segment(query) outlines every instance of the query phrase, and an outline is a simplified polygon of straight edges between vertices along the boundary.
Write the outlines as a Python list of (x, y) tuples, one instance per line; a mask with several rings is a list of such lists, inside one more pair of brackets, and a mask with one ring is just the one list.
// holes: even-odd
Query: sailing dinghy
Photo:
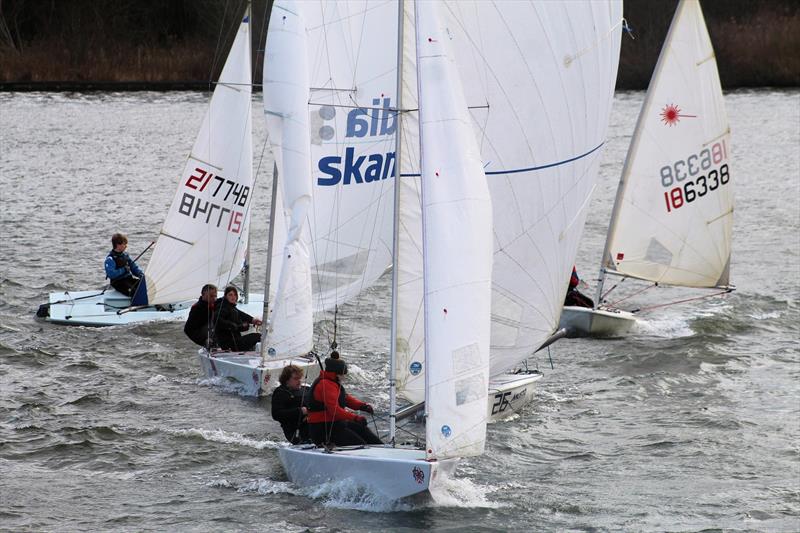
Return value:
[(644, 280), (660, 285), (731, 290), (729, 274), (734, 201), (730, 166), (730, 129), (713, 49), (698, 0), (680, 0), (659, 58), (639, 117), (619, 183), (602, 259), (595, 308), (564, 307), (561, 324), (571, 336), (620, 337), (628, 333), (636, 321), (634, 314), (608, 305), (603, 290), (607, 274)]
[[(249, 22), (246, 18), (241, 25), (212, 96), (197, 137), (181, 174), (176, 192), (145, 271), (145, 277), (132, 299), (111, 288), (101, 291), (51, 293), (41, 313), (49, 322), (87, 326), (111, 326), (162, 320), (185, 320), (203, 285), (212, 283), (222, 287), (239, 274), (245, 264), (251, 203), (254, 183), (252, 164), (250, 42)], [(240, 307), (251, 315), (260, 316), (262, 304), (260, 295), (246, 296)]]
[[(485, 441), (486, 413), (482, 407), (486, 401), (488, 383), (492, 250), (491, 221), (491, 201), (458, 74), (453, 64), (446, 35), (436, 18), (437, 4), (424, 2), (416, 4), (416, 22), (420, 41), (417, 50), (422, 171), (422, 213), (424, 224), (424, 299), (427, 348), (441, 357), (429, 362), (429, 383), (426, 389), (426, 449), (371, 447), (332, 450), (305, 446), (281, 448), (279, 454), (289, 479), (300, 485), (313, 485), (333, 479), (350, 478), (365, 484), (389, 499), (398, 499), (428, 490), (438, 477), (453, 470), (457, 457), (482, 454)], [(448, 265), (453, 260), (462, 267), (453, 271)], [(276, 2), (275, 10), (290, 3)]]
[[(197, 354), (207, 376), (225, 378), (238, 382), (241, 394), (257, 396), (268, 393), (278, 383), (278, 377), (284, 366), (291, 364), (306, 369), (306, 379), (313, 380), (318, 372), (317, 364), (310, 352), (313, 345), (313, 317), (310, 260), (310, 233), (308, 221), (311, 204), (311, 180), (309, 150), (309, 121), (307, 108), (308, 94), (305, 36), (271, 16), (265, 50), (264, 67), (264, 111), (275, 162), (267, 254), (267, 270), (262, 314), (265, 318), (261, 341), (254, 352), (234, 352), (200, 349)], [(248, 51), (247, 62), (249, 66), (249, 25), (246, 17), (237, 39)]]
[[(265, 365), (279, 370), (287, 362), (306, 367), (307, 379), (313, 379), (318, 369), (306, 355), (312, 348), (313, 319), (361, 295), (386, 271), (392, 260), (392, 210), (395, 133), (397, 127), (394, 54), (372, 54), (374, 41), (383, 38), (381, 22), (371, 9), (363, 19), (342, 19), (336, 14), (340, 4), (334, 2), (306, 12), (307, 29), (295, 30), (292, 16), (283, 19), (287, 7), (278, 5), (270, 19), (264, 58), (264, 107), (269, 137), (276, 164), (272, 204), (281, 208), (271, 212), (267, 292), (265, 316), (269, 317), (260, 352), (234, 354), (222, 352), (199, 353), (207, 376), (222, 376), (239, 381), (239, 393), (249, 395), (268, 394), (271, 374), (262, 372)], [(359, 61), (345, 61), (356, 35), (363, 39), (364, 51)], [(318, 328), (324, 336), (327, 323), (319, 323)], [(339, 21), (327, 27), (322, 20)], [(353, 103), (364, 99), (364, 107)]]
[[(400, 168), (395, 184), (392, 310), (392, 340), (390, 350), (390, 447), (322, 448), (303, 444), (278, 450), (289, 480), (304, 486), (345, 479), (392, 500), (431, 490), (443, 476), (452, 473), (459, 458), (482, 454), (486, 439), (485, 425), (491, 413), (489, 376), (495, 368), (500, 386), (509, 386), (503, 375), (553, 337), (568, 280), (563, 264), (573, 262), (606, 131), (619, 51), (621, 6), (618, 2), (566, 4), (422, 2), (326, 4), (322, 11), (285, 1), (275, 3), (273, 16), (285, 9), (284, 20), (303, 14), (311, 30), (329, 33), (335, 24), (346, 25), (358, 42), (365, 38), (358, 21), (381, 30), (369, 44), (371, 50), (397, 50), (397, 112), (401, 117), (394, 155)], [(396, 394), (424, 401), (426, 427), (423, 447), (401, 445), (395, 441)], [(327, 90), (351, 93), (352, 107), (369, 110), (369, 96), (333, 79)], [(321, 54), (329, 64), (347, 58), (327, 49)], [(541, 235), (553, 248), (542, 250), (533, 238)], [(312, 18), (323, 12), (328, 23)], [(548, 22), (531, 31), (535, 20)], [(398, 24), (391, 23), (394, 8)]]
[[(543, 374), (527, 370), (525, 363), (535, 352), (560, 337), (558, 322), (568, 281), (596, 178), (608, 127), (620, 50), (622, 10), (619, 2), (520, 3), (448, 2), (446, 8), (455, 57), (466, 93), (493, 202), (494, 258), (492, 293), (491, 376), (487, 409), (493, 420), (508, 417), (534, 398), (534, 387)], [(416, 405), (423, 401), (426, 356), (422, 324), (421, 221), (419, 210), (419, 139), (415, 137), (417, 113), (403, 113), (402, 165), (399, 252), (402, 260), (394, 266), (399, 270), (396, 348), (397, 352), (396, 378), (398, 396)], [(403, 108), (416, 109), (414, 68), (404, 68)], [(404, 54), (404, 67), (413, 67), (413, 48)], [(406, 26), (413, 29), (413, 19), (409, 14)], [(568, 36), (581, 35), (577, 42)]]

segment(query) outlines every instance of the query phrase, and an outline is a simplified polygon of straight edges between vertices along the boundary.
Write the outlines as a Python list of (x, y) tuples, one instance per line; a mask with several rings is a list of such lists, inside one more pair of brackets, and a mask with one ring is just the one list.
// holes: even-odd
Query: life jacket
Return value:
[(578, 275), (575, 267), (573, 265), (572, 273), (570, 278), (569, 287), (571, 289), (576, 289), (580, 283), (580, 279)]
[[(114, 260), (116, 268), (122, 268), (129, 265), (130, 261), (129, 255), (125, 252), (117, 252), (113, 249), (106, 255)], [(132, 272), (126, 272), (111, 281), (114, 281), (124, 279), (132, 276)], [(120, 259), (123, 262), (120, 265)]]
[(313, 383), (310, 389), (309, 397), (307, 401), (307, 409), (311, 412), (325, 411), (325, 406), (323, 402), (315, 399), (315, 389), (322, 379), (328, 379), (333, 382), (339, 387), (338, 404), (342, 409), (346, 409), (345, 397), (346, 399), (346, 393), (344, 388), (339, 382), (326, 377), (320, 376)]

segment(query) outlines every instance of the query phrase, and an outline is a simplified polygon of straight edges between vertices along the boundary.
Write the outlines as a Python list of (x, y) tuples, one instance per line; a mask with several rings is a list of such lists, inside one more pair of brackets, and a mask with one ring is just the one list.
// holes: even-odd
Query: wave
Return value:
[(162, 429), (160, 430), (168, 434), (181, 437), (198, 438), (211, 442), (230, 444), (253, 448), (258, 450), (269, 449), (277, 449), (289, 445), (270, 440), (258, 440), (233, 432), (227, 432), (221, 429), (211, 430), (200, 428), (191, 428), (189, 429)]

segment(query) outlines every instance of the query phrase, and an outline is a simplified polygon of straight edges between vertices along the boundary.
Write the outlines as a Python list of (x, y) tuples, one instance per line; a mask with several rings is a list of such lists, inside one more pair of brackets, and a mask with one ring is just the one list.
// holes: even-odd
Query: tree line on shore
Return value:
[[(135, 83), (154, 88), (166, 83), (178, 86), (210, 84), (218, 75), (247, 4), (247, 0), (0, 0), (0, 87), (12, 88), (27, 83), (40, 88), (56, 87), (66, 82), (77, 84), (96, 82), (127, 84)], [(800, 79), (800, 3), (795, 0), (705, 0), (702, 5), (714, 47), (724, 88), (764, 86), (799, 86)], [(621, 89), (646, 89), (678, 0), (624, 0), (624, 15), (631, 30), (623, 35), (622, 52), (617, 87)], [(252, 0), (251, 5), (254, 51), (263, 48), (264, 34), (272, 0)], [(261, 53), (254, 62), (256, 84), (261, 80)]]

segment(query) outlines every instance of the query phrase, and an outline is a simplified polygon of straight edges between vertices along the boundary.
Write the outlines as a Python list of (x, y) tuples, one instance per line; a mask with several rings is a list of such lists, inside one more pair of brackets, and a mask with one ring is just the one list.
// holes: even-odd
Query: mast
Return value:
[(404, 48), (403, 39), (404, 0), (398, 0), (397, 84), (396, 89), (396, 126), (394, 193), (393, 250), (391, 317), (391, 330), (389, 372), (389, 391), (390, 401), (389, 424), (389, 437), (391, 444), (395, 445), (397, 403), (396, 398), (396, 357), (397, 335), (397, 315), (398, 303), (397, 299), (399, 271), (397, 264), (399, 252), (399, 219), (400, 197), (401, 161), (401, 136), (402, 122), (401, 118), (402, 86), (402, 63)]
[[(244, 302), (245, 304), (249, 303), (250, 273), (250, 256), (251, 232), (248, 228), (248, 235), (243, 270), (243, 282)], [(245, 15), (249, 22), (251, 29), (252, 27), (252, 21), (251, 2), (248, 0), (246, 8)], [(253, 78), (254, 64), (252, 50), (252, 30), (250, 33), (250, 46), (251, 52), (250, 56), (251, 82)]]
[(268, 237), (266, 275), (264, 297), (264, 301), (262, 319), (263, 320), (261, 338), (260, 356), (262, 365), (265, 363), (267, 351), (266, 346), (269, 327), (269, 305), (270, 283), (272, 264), (272, 258), (275, 228), (275, 223), (277, 207), (278, 175), (277, 162), (274, 162), (272, 191), (270, 209), (270, 223)]
[(677, 20), (686, 0), (680, 0), (674, 15), (653, 73), (647, 91), (635, 128), (633, 137), (625, 160), (616, 194), (611, 216), (600, 267), (599, 280), (595, 301), (595, 310), (601, 305), (601, 298), (606, 275), (606, 260), (610, 253), (610, 242), (617, 225), (617, 219), (627, 183), (627, 177), (632, 160), (632, 156), (638, 147), (641, 136), (640, 128), (645, 118), (645, 113), (653, 96), (651, 90), (660, 73), (665, 54), (666, 47), (670, 42)]

